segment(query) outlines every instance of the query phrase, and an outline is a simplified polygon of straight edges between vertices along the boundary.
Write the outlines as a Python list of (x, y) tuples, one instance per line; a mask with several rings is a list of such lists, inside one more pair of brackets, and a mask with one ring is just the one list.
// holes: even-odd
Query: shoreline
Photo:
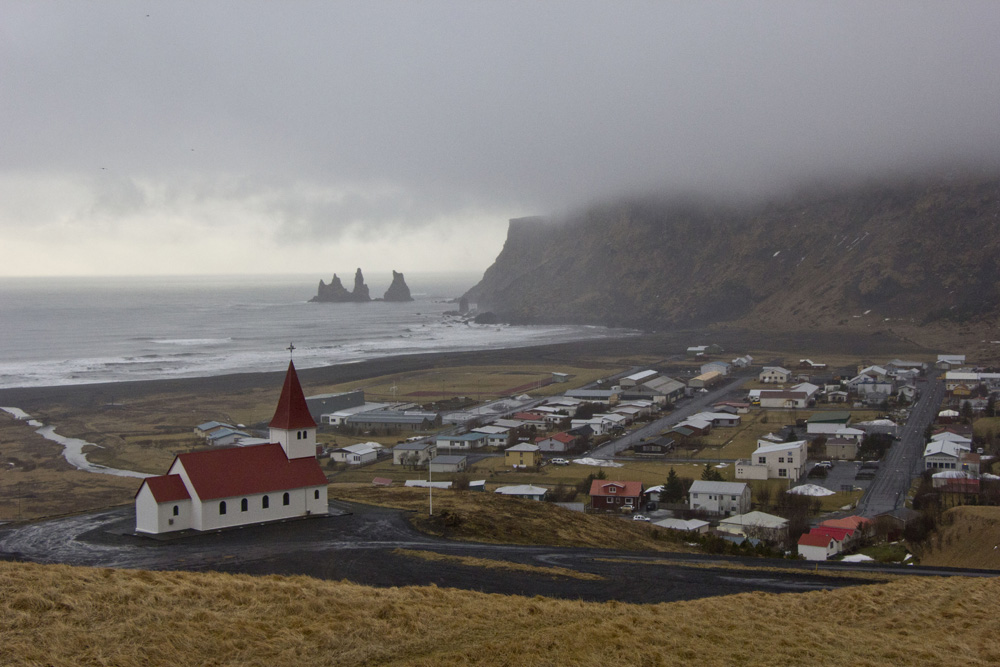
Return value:
[[(469, 351), (431, 352), (395, 356), (297, 370), (307, 393), (314, 387), (337, 384), (398, 373), (461, 365), (496, 365), (516, 363), (548, 363), (557, 371), (559, 364), (577, 364), (581, 362), (614, 363), (614, 357), (621, 357), (621, 365), (631, 365), (633, 356), (659, 357), (662, 361), (682, 359), (687, 345), (714, 342), (728, 350), (722, 356), (743, 354), (746, 349), (797, 350), (807, 349), (866, 355), (893, 354), (928, 350), (905, 339), (891, 336), (858, 337), (846, 340), (842, 334), (818, 332), (785, 332), (765, 333), (731, 330), (689, 330), (664, 333), (654, 333), (532, 346)], [(285, 371), (279, 370), (196, 377), (0, 389), (0, 405), (20, 408), (29, 412), (54, 402), (81, 408), (94, 408), (134, 398), (163, 394), (189, 394), (249, 391), (258, 388), (272, 388), (279, 384)]]

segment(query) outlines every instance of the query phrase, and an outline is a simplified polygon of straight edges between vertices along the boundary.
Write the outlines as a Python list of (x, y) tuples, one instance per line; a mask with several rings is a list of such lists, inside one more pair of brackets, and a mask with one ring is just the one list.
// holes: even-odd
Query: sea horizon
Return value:
[[(405, 274), (414, 302), (310, 303), (320, 279), (311, 274), (223, 275), (38, 277), (0, 278), (0, 389), (201, 377), (280, 370), (287, 365), (289, 344), (295, 344), (295, 366), (306, 369), (408, 354), (511, 348), (628, 335), (625, 331), (578, 325), (479, 325), (445, 313), (457, 310), (457, 298), (473, 285), (467, 272)], [(383, 285), (375, 273), (364, 277), (372, 295), (380, 296), (392, 281), (390, 272)], [(349, 289), (353, 283), (353, 276), (341, 278)]]

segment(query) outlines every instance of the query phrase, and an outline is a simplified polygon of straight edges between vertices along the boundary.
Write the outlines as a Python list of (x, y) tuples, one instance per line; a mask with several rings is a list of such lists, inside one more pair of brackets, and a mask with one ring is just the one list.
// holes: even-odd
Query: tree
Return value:
[(684, 486), (682, 481), (676, 473), (673, 467), (671, 467), (668, 474), (667, 480), (662, 493), (661, 497), (665, 502), (672, 503), (676, 503), (683, 502), (685, 494)]
[(990, 417), (996, 417), (996, 410), (995, 406), (996, 400), (996, 396), (991, 393), (987, 399), (986, 410), (986, 414)]
[(721, 475), (716, 469), (712, 468), (711, 463), (706, 463), (704, 470), (702, 471), (701, 478), (704, 481), (725, 481)]
[(973, 415), (973, 411), (972, 406), (970, 401), (967, 400), (962, 403), (961, 408), (961, 415), (963, 419), (967, 424), (972, 422)]

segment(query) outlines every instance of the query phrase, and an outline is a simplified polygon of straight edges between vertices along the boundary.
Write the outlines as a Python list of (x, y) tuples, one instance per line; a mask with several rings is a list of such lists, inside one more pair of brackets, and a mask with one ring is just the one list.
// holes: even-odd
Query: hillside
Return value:
[(1000, 652), (987, 629), (1000, 612), (1000, 580), (907, 578), (893, 583), (797, 594), (747, 594), (657, 605), (635, 605), (493, 595), (434, 587), (374, 588), (302, 577), (258, 577), (204, 573), (131, 571), (0, 562), (0, 635), (5, 639), (0, 664), (113, 665), (413, 665), (491, 664), (516, 665), (695, 664), (705, 665), (842, 664), (868, 665), (997, 664)]
[(504, 249), (467, 296), (480, 307), (513, 322), (571, 322), (654, 328), (701, 327), (722, 322), (752, 330), (834, 328), (864, 322), (866, 326), (994, 326), (1000, 313), (1000, 266), (996, 259), (1000, 246), (1000, 179), (970, 178), (959, 180), (920, 181), (810, 192), (772, 202), (736, 205), (696, 199), (631, 198), (597, 205), (560, 219), (530, 218), (511, 220)]
[(946, 511), (936, 532), (919, 552), (921, 565), (973, 568), (1000, 569), (1000, 507), (990, 506), (957, 506)]

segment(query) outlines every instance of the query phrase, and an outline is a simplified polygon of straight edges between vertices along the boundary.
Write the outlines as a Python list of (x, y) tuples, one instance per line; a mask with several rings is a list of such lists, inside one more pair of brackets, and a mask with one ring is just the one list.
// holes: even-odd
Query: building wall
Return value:
[(594, 510), (607, 510), (620, 511), (624, 508), (630, 508), (634, 509), (640, 507), (640, 498), (632, 496), (593, 496), (591, 500), (591, 505)]
[(550, 438), (544, 439), (535, 443), (540, 449), (540, 451), (551, 452), (565, 452), (569, 449), (569, 444)]
[[(323, 485), (318, 487), (309, 487), (287, 491), (278, 491), (265, 494), (256, 494), (204, 501), (195, 501), (193, 509), (196, 515), (200, 514), (201, 530), (208, 530), (273, 521), (310, 515), (327, 513), (327, 487)], [(222, 502), (226, 502), (226, 514), (220, 514), (220, 506)], [(269, 501), (267, 510), (263, 508), (263, 499), (266, 495)], [(283, 495), (288, 493), (289, 505), (283, 505)], [(245, 498), (247, 502), (247, 511), (242, 511), (242, 502)]]
[(826, 443), (826, 454), (828, 458), (842, 460), (852, 460), (856, 458), (857, 451), (858, 447), (857, 443), (833, 443), (835, 444)]
[(316, 457), (316, 428), (289, 430), (270, 428), (269, 433), (269, 441), (281, 444), (289, 459), (312, 457)]
[(541, 457), (540, 452), (513, 452), (507, 451), (505, 454), (505, 465), (510, 466), (536, 466), (540, 463)]
[[(155, 534), (178, 531), (191, 528), (191, 517), (192, 503), (190, 499), (186, 499), (165, 503), (157, 503), (147, 485), (143, 485), (136, 499), (136, 531)], [(179, 510), (177, 516), (173, 515), (174, 506)]]
[(741, 495), (698, 492), (700, 493), (690, 493), (689, 506), (692, 510), (698, 509), (712, 513), (727, 514), (741, 514), (750, 510), (750, 493), (748, 487)]
[(744, 464), (736, 463), (735, 479), (764, 480), (768, 479), (768, 469), (766, 465), (748, 464)]

